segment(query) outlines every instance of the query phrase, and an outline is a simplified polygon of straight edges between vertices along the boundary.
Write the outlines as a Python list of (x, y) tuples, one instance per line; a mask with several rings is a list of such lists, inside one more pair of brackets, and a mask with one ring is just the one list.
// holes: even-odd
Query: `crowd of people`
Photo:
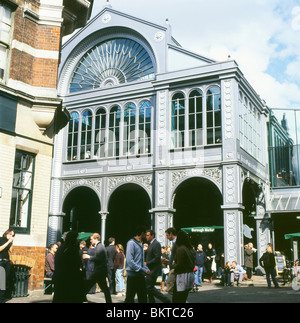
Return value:
[[(108, 238), (108, 246), (102, 245), (100, 234), (94, 232), (89, 239), (89, 249), (85, 240), (78, 242), (78, 232), (68, 231), (63, 241), (49, 246), (45, 261), (45, 276), (52, 279), (54, 284), (53, 303), (79, 303), (87, 301), (86, 295), (96, 292), (97, 284), (104, 294), (107, 304), (112, 302), (111, 295), (120, 295), (125, 296), (125, 303), (134, 303), (136, 295), (139, 303), (154, 303), (158, 299), (164, 303), (185, 303), (190, 291), (198, 291), (205, 277), (212, 284), (213, 275), (219, 275), (224, 286), (232, 286), (236, 280), (238, 286), (244, 279), (251, 280), (253, 272), (253, 257), (256, 250), (251, 243), (245, 245), (244, 254), (244, 268), (235, 261), (223, 263), (219, 261), (217, 267), (216, 263), (217, 253), (210, 242), (205, 251), (200, 243), (195, 250), (188, 235), (183, 231), (177, 231), (172, 227), (165, 231), (166, 237), (170, 242), (170, 246), (162, 246), (156, 238), (154, 230), (148, 230), (143, 226), (138, 226), (135, 230), (131, 239), (127, 242), (126, 249), (120, 244), (115, 244), (115, 237)], [(3, 286), (3, 279), (0, 279), (0, 302), (5, 302), (12, 290), (12, 265), (9, 258), (15, 235), (14, 230), (7, 230), (0, 239), (0, 278), (5, 277)], [(271, 277), (275, 287), (279, 287), (276, 277), (275, 258), (271, 243), (266, 251), (259, 260), (260, 265), (265, 269), (268, 287), (271, 287)], [(156, 287), (158, 276), (162, 277), (160, 289)]]
[[(158, 298), (162, 303), (181, 302), (186, 302), (189, 291), (193, 288), (195, 261), (195, 252), (187, 234), (182, 231), (176, 232), (175, 228), (169, 228), (166, 232), (166, 236), (172, 243), (172, 247), (164, 248), (156, 238), (154, 230), (148, 230), (143, 226), (138, 226), (135, 230), (133, 236), (127, 243), (125, 254), (123, 245), (115, 243), (115, 238), (109, 238), (106, 248), (100, 241), (102, 237), (97, 233), (90, 235), (90, 247), (82, 240), (78, 246), (78, 233), (71, 231), (67, 233), (63, 243), (50, 245), (45, 262), (45, 273), (46, 277), (52, 278), (54, 283), (53, 303), (68, 302), (73, 303), (86, 301), (87, 293), (96, 293), (96, 283), (104, 294), (107, 304), (112, 302), (111, 295), (120, 295), (125, 296), (125, 303), (133, 303), (136, 296), (139, 303), (155, 303)], [(159, 276), (162, 276), (162, 289), (155, 288)], [(172, 274), (176, 278), (170, 284)], [(166, 294), (167, 278), (169, 282)]]

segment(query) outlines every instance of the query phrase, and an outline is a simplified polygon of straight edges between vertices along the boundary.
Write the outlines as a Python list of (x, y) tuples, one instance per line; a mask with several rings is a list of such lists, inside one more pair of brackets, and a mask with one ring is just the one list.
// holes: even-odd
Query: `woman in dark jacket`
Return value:
[(195, 257), (195, 251), (192, 246), (189, 238), (185, 232), (179, 231), (177, 236), (176, 243), (177, 247), (176, 252), (174, 259), (175, 263), (173, 267), (176, 277), (173, 294), (172, 303), (186, 303), (189, 291), (193, 288), (194, 277)]
[(124, 272), (124, 266), (125, 262), (124, 249), (122, 245), (121, 244), (117, 244), (115, 248), (117, 253), (114, 262), (114, 267), (115, 275), (117, 282), (118, 291), (120, 294), (121, 292), (123, 296), (125, 295), (125, 291)]
[(265, 253), (262, 256), (259, 260), (260, 265), (265, 269), (268, 288), (271, 288), (271, 285), (270, 274), (273, 282), (276, 288), (280, 287), (279, 286), (279, 285), (276, 278), (276, 272), (275, 268), (276, 264), (275, 261), (275, 257), (271, 246), (268, 246)]
[(53, 303), (80, 303), (85, 300), (84, 287), (84, 280), (83, 273), (81, 269), (82, 262), (79, 253), (79, 249), (78, 236), (77, 232), (71, 231), (67, 233), (65, 241), (59, 248), (56, 254), (55, 259), (54, 289)]
[(209, 278), (209, 282), (212, 283), (212, 278), (213, 274), (212, 269), (213, 260), (214, 260), (216, 256), (216, 252), (214, 248), (213, 248), (211, 243), (208, 244), (208, 249), (206, 251), (207, 260), (205, 264), (208, 278)]

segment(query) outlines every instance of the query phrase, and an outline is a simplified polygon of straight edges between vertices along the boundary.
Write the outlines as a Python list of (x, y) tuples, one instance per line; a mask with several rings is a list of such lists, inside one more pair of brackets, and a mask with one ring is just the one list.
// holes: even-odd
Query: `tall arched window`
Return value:
[(173, 147), (171, 148), (175, 148), (184, 147), (184, 143), (185, 117), (185, 98), (183, 94), (181, 93), (177, 93), (172, 97), (171, 118), (171, 135)]
[(81, 122), (81, 140), (80, 155), (80, 159), (90, 159), (92, 156), (92, 141), (93, 121), (93, 116), (91, 111), (89, 110), (85, 110), (82, 115)]
[(121, 110), (119, 106), (113, 106), (110, 111), (109, 116), (109, 124), (108, 145), (108, 157), (116, 157), (120, 155), (120, 128), (121, 114)]
[(139, 111), (139, 116), (138, 137), (138, 154), (147, 154), (151, 153), (151, 104), (149, 101), (145, 101), (140, 104)]
[(73, 112), (70, 116), (68, 132), (68, 136), (67, 155), (67, 160), (69, 161), (76, 160), (77, 158), (78, 143), (79, 127), (79, 115), (77, 112)]
[(207, 144), (215, 144), (220, 143), (222, 142), (221, 125), (221, 96), (219, 87), (214, 86), (208, 89), (206, 96), (206, 101), (207, 135)]
[(97, 158), (101, 158), (105, 157), (105, 141), (106, 121), (106, 112), (104, 108), (99, 108), (96, 113), (95, 120), (95, 130), (94, 149), (94, 153)]
[(203, 145), (203, 113), (202, 92), (199, 90), (194, 90), (190, 93), (189, 98), (189, 146), (194, 146)]
[(125, 106), (124, 110), (123, 139), (123, 155), (133, 155), (135, 154), (136, 132), (136, 108), (135, 104), (131, 103), (129, 103)]

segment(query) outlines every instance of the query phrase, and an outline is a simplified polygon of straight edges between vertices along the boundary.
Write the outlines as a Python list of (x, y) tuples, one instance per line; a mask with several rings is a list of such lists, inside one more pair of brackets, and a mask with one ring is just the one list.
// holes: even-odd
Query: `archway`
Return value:
[(80, 232), (101, 232), (101, 218), (98, 212), (101, 210), (100, 202), (98, 197), (96, 193), (91, 189), (83, 186), (73, 189), (67, 196), (64, 201), (63, 206), (63, 211), (65, 214), (63, 221), (63, 232), (68, 232), (66, 231), (72, 230)]
[(251, 242), (253, 243), (255, 247), (257, 241), (256, 228), (256, 220), (254, 219), (256, 215), (256, 198), (258, 195), (258, 185), (252, 181), (245, 180), (242, 192), (242, 200), (244, 208), (243, 215), (243, 232), (244, 244)]
[[(222, 201), (222, 196), (216, 185), (207, 179), (194, 177), (186, 180), (178, 186), (175, 192), (174, 204), (173, 206), (176, 211), (173, 222), (174, 227), (178, 229), (188, 227), (204, 227), (223, 226), (223, 213), (221, 209)], [(219, 255), (224, 252), (224, 229), (216, 229), (211, 232), (193, 233), (190, 235), (192, 242), (195, 247), (200, 243), (202, 244), (204, 249), (205, 249), (210, 241), (211, 242)]]
[(109, 237), (113, 237), (116, 239), (116, 243), (122, 244), (125, 248), (128, 240), (132, 237), (134, 228), (138, 225), (144, 225), (150, 229), (151, 225), (151, 217), (149, 213), (151, 206), (151, 201), (146, 191), (140, 186), (136, 184), (128, 183), (130, 184), (125, 184), (116, 189), (112, 194), (109, 201), (108, 208), (109, 216), (108, 214), (106, 225), (106, 242)]
[[(256, 222), (255, 218), (256, 214), (256, 208), (257, 204), (256, 199), (258, 195), (258, 185), (251, 180), (245, 180), (242, 191), (242, 200), (244, 208), (243, 213), (243, 234), (244, 246), (250, 242), (254, 243), (253, 244), (254, 248), (257, 248), (257, 237)], [(254, 268), (258, 265), (257, 253), (255, 253), (253, 258), (254, 264), (253, 262)]]

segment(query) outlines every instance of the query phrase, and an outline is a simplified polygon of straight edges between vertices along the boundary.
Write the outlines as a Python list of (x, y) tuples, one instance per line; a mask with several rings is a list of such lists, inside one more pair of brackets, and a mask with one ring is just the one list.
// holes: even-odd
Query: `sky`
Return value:
[[(228, 55), (237, 62), (242, 72), (250, 84), (270, 108), (285, 108), (300, 109), (300, 0), (166, 0), (109, 0), (110, 5), (116, 10), (164, 26), (167, 18), (172, 28), (172, 35), (180, 44), (183, 48), (218, 61), (224, 61), (228, 60)], [(104, 7), (106, 0), (94, 0), (94, 4), (91, 18), (98, 14)]]

